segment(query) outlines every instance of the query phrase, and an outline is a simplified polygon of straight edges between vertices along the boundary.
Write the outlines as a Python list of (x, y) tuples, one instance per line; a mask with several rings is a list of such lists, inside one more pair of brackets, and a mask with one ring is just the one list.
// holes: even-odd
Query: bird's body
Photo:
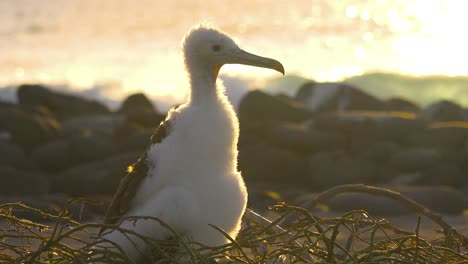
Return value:
[[(189, 32), (184, 41), (184, 59), (190, 82), (190, 96), (186, 103), (170, 110), (166, 119), (159, 127), (152, 139), (152, 143), (139, 161), (133, 166), (133, 171), (123, 178), (109, 209), (106, 222), (111, 223), (121, 216), (150, 216), (158, 218), (168, 224), (179, 233), (195, 241), (212, 246), (221, 245), (228, 242), (225, 236), (209, 225), (214, 225), (222, 229), (232, 237), (236, 237), (240, 229), (241, 219), (247, 203), (247, 191), (241, 175), (237, 168), (237, 145), (239, 133), (239, 126), (236, 114), (224, 93), (224, 87), (215, 83), (219, 69), (225, 63), (231, 63), (222, 59), (232, 55), (236, 59), (237, 50), (241, 51), (233, 41), (225, 35), (213, 29), (198, 27)], [(123, 222), (121, 226), (157, 239), (167, 239), (170, 233), (153, 220), (140, 220), (135, 223), (131, 222)], [(131, 241), (117, 230), (104, 235), (108, 239), (119, 244), (131, 259), (138, 259), (144, 251), (144, 243), (138, 239)], [(258, 59), (261, 66), (279, 69), (279, 63), (273, 60), (245, 53), (246, 58)], [(210, 52), (217, 56), (221, 59), (211, 59)], [(276, 63), (272, 67), (267, 63)]]

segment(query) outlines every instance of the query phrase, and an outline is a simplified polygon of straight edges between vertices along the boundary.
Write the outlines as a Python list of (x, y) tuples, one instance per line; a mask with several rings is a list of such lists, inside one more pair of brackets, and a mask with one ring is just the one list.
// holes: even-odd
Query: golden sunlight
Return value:
[[(402, 61), (401, 65), (401, 69), (405, 72), (418, 75), (443, 74), (451, 76), (464, 75), (468, 74), (468, 53), (465, 51), (468, 46), (468, 39), (465, 35), (464, 25), (468, 22), (466, 12), (468, 5), (468, 1), (447, 0), (442, 2), (418, 0), (408, 3), (403, 11), (403, 15), (416, 18), (421, 24), (418, 34), (402, 34), (395, 38), (393, 42), (393, 48), (399, 55)], [(396, 15), (393, 18), (396, 24), (404, 24), (400, 22), (405, 21)]]

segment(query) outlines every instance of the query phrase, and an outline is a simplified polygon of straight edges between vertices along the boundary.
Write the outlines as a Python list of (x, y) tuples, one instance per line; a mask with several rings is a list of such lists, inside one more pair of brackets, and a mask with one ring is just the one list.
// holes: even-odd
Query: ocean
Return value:
[(220, 72), (230, 93), (239, 95), (251, 89), (260, 88), (276, 92), (293, 93), (301, 83), (308, 80), (321, 81), (347, 81), (381, 98), (404, 97), (424, 105), (443, 99), (453, 100), (468, 107), (468, 54), (465, 50), (468, 44), (463, 27), (467, 22), (468, 2), (455, 0), (377, 0), (371, 1), (349, 0), (306, 0), (285, 1), (245, 0), (227, 1), (207, 0), (203, 1), (115, 0), (0, 0), (0, 88), (0, 100), (15, 100), (14, 88), (21, 83), (43, 83), (65, 92), (75, 93), (105, 101), (113, 105), (132, 92), (144, 92), (164, 108), (183, 100), (187, 93), (180, 51), (180, 41), (187, 30), (200, 23), (209, 23), (235, 37), (240, 46), (251, 52), (277, 59), (284, 64), (287, 74), (283, 79), (271, 71), (246, 66), (226, 65)]

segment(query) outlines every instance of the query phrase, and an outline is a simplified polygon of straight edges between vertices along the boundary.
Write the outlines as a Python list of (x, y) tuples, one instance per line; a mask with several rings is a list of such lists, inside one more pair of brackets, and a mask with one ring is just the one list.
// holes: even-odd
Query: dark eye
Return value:
[(213, 51), (217, 52), (221, 50), (221, 46), (219, 45), (213, 45), (212, 48)]

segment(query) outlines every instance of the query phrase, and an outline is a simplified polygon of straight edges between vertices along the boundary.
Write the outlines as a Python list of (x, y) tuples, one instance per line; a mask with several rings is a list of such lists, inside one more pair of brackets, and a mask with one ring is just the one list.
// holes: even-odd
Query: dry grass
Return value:
[[(125, 234), (142, 239), (151, 247), (152, 263), (176, 263), (184, 259), (189, 259), (194, 263), (286, 263), (468, 263), (468, 250), (463, 237), (454, 230), (447, 233), (441, 232), (441, 238), (429, 241), (419, 230), (419, 226), (411, 232), (398, 229), (383, 219), (375, 220), (364, 211), (353, 211), (332, 219), (322, 219), (312, 215), (306, 209), (282, 204), (277, 204), (271, 208), (278, 216), (273, 222), (249, 212), (246, 216), (244, 227), (236, 240), (227, 236), (232, 243), (217, 247), (208, 247), (186, 240), (157, 219), (144, 217), (158, 222), (173, 233), (174, 239), (167, 241), (158, 241), (115, 226), (109, 226), (109, 230), (116, 229)], [(0, 205), (0, 221), (7, 224), (0, 231), (0, 263), (88, 263), (101, 261), (107, 263), (132, 263), (121, 250), (118, 245), (114, 245), (117, 250), (112, 251), (103, 246), (107, 241), (92, 236), (104, 225), (93, 223), (79, 223), (70, 218), (67, 208), (71, 202), (58, 214), (46, 213), (19, 203)], [(52, 224), (41, 224), (14, 217), (14, 210), (22, 210), (43, 218)], [(128, 221), (137, 221), (143, 217), (132, 217)]]

